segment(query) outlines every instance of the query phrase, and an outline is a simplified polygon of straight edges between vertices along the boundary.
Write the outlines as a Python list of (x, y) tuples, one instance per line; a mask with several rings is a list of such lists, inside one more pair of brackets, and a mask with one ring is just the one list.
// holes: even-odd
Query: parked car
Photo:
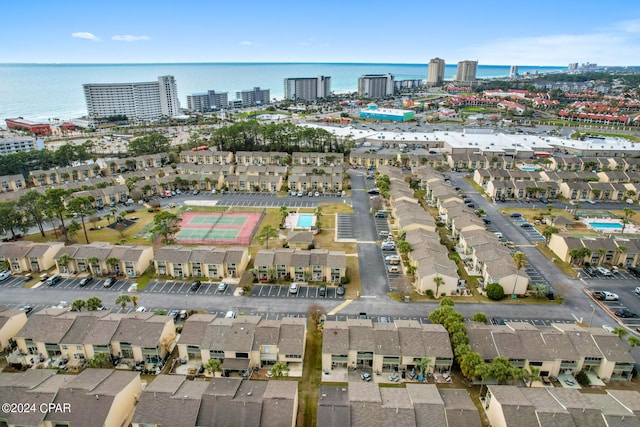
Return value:
[(314, 197), (319, 197), (320, 195), (320, 193), (319, 192), (315, 192), (314, 195)]
[(390, 273), (400, 273), (400, 269), (398, 265), (390, 265), (387, 267), (387, 271)]
[(385, 251), (394, 250), (396, 249), (395, 243), (391, 241), (386, 241), (382, 243), (381, 248), (381, 249)]
[(636, 287), (634, 290), (634, 292), (636, 295), (640, 295), (640, 287)]
[(379, 189), (375, 188), (368, 190), (368, 194), (375, 195), (379, 195), (380, 193)]
[(640, 268), (634, 267), (630, 267), (629, 266), (628, 271), (632, 276), (636, 277), (640, 277)]
[(294, 282), (295, 283), (291, 283), (291, 284), (289, 287), (289, 293), (292, 294), (297, 294), (299, 289), (298, 283)]
[(514, 212), (510, 214), (510, 218), (522, 218), (522, 214), (515, 212)]
[(93, 277), (91, 276), (89, 276), (82, 279), (79, 284), (80, 287), (84, 287), (85, 286), (93, 280)]
[(103, 285), (104, 288), (108, 288), (112, 286), (116, 283), (117, 279), (115, 277), (111, 277), (107, 279), (106, 279)]
[(533, 227), (530, 223), (526, 222), (520, 225), (521, 228), (531, 228)]
[(321, 285), (318, 289), (318, 295), (323, 297), (326, 296), (327, 288), (325, 285)]
[(337, 288), (336, 293), (336, 295), (341, 296), (345, 294), (345, 289), (343, 285), (339, 285)]
[(383, 230), (378, 233), (380, 237), (385, 238), (386, 238), (390, 235), (389, 231)]
[(146, 312), (148, 311), (145, 307), (141, 306), (137, 308), (136, 311), (137, 312)]
[(604, 276), (611, 276), (614, 274), (608, 269), (600, 266), (596, 268), (597, 273)]
[(20, 310), (24, 311), (27, 316), (32, 310), (33, 312), (33, 307), (29, 305), (24, 305)]
[(401, 257), (398, 255), (389, 255), (385, 257), (385, 261), (390, 264), (393, 265), (398, 265), (401, 261)]
[(583, 268), (584, 273), (588, 275), (589, 276), (594, 277), (598, 275), (598, 272), (594, 269), (588, 266), (587, 266)]
[(488, 219), (483, 217), (482, 220), (485, 223), (483, 224), (487, 224), (487, 225), (491, 223), (492, 222)]
[(201, 192), (198, 190), (194, 190), (192, 194), (195, 195), (197, 195)]
[(602, 328), (606, 331), (610, 333), (614, 333), (614, 328), (608, 325), (602, 325)]
[(172, 310), (168, 312), (168, 316), (172, 317), (174, 320), (174, 322), (179, 320), (180, 318), (180, 314), (179, 310)]
[(225, 314), (225, 318), (230, 318), (232, 319), (237, 317), (236, 313), (233, 311), (229, 311)]
[(223, 292), (226, 291), (227, 287), (228, 287), (227, 283), (223, 282), (220, 282), (217, 287), (217, 289), (219, 292)]
[(198, 291), (201, 286), (201, 281), (197, 280), (193, 282), (192, 282), (190, 287), (190, 291), (193, 292), (194, 292)]
[(591, 293), (596, 299), (604, 301), (618, 301), (620, 297), (616, 294), (611, 292), (605, 291), (593, 291)]
[(60, 282), (62, 279), (62, 277), (58, 275), (54, 275), (56, 276), (53, 276), (46, 281), (47, 286), (53, 286)]
[(622, 309), (614, 312), (615, 316), (619, 317), (620, 318), (637, 318), (638, 314), (628, 309), (624, 308)]
[(494, 317), (491, 319), (491, 323), (495, 325), (505, 325), (505, 322), (503, 318), (499, 317)]
[(370, 382), (372, 379), (371, 374), (366, 372), (364, 373), (362, 373), (360, 377), (364, 381)]
[(387, 216), (385, 212), (381, 211), (377, 211), (374, 215), (375, 218), (386, 218)]
[(11, 271), (10, 271), (6, 269), (0, 272), (0, 281), (6, 280), (7, 279), (11, 277)]

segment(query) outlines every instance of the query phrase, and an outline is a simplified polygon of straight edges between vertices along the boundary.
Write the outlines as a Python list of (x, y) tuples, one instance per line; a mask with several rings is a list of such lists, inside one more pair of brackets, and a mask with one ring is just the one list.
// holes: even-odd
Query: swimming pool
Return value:
[(534, 167), (520, 167), (520, 170), (525, 171), (536, 171), (540, 168)]
[(592, 228), (597, 229), (622, 229), (622, 224), (618, 223), (598, 222), (590, 222), (588, 223)]
[(310, 214), (299, 214), (298, 216), (296, 228), (310, 228), (313, 224), (314, 215)]

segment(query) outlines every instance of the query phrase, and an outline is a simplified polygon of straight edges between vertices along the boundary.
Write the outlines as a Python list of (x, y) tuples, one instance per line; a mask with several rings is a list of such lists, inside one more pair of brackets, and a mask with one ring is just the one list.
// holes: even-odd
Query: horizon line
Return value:
[[(218, 62), (202, 61), (187, 61), (185, 62), (0, 62), (0, 66), (5, 65), (106, 65), (180, 65), (225, 64), (332, 64), (355, 65), (421, 65), (428, 66), (428, 62), (424, 63), (404, 62), (337, 62), (329, 61), (325, 62), (319, 61), (222, 61)], [(494, 66), (509, 67), (515, 65), (522, 67), (565, 68), (569, 65), (549, 65), (507, 64), (484, 64), (478, 63), (478, 66)], [(637, 67), (628, 65), (624, 66), (609, 66), (601, 65), (600, 67)], [(450, 63), (445, 62), (445, 65), (457, 65), (458, 61)]]

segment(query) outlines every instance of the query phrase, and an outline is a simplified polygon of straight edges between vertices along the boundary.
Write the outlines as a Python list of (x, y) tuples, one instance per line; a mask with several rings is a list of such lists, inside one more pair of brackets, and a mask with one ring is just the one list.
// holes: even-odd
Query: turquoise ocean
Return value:
[[(31, 120), (44, 121), (51, 119), (69, 119), (87, 115), (82, 86), (86, 83), (105, 83), (155, 81), (160, 75), (172, 75), (176, 78), (181, 106), (186, 106), (187, 95), (212, 90), (229, 93), (229, 99), (234, 99), (236, 91), (258, 87), (271, 90), (271, 98), (282, 99), (284, 90), (283, 79), (293, 77), (311, 77), (319, 75), (331, 76), (332, 92), (341, 93), (356, 91), (358, 78), (361, 74), (384, 73), (393, 73), (396, 79), (426, 79), (428, 65), (424, 64), (307, 63), (169, 63), (165, 64), (0, 64), (0, 119), (3, 126), (5, 118), (20, 117)], [(508, 76), (510, 67), (499, 65), (478, 65), (477, 78), (491, 78)], [(519, 66), (519, 73), (545, 73), (563, 70), (567, 67)], [(445, 79), (452, 79), (456, 72), (456, 64), (446, 65)]]

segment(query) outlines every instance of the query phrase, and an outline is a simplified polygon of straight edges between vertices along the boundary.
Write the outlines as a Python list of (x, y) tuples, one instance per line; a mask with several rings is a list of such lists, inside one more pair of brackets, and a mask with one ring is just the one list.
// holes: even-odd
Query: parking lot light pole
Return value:
[(592, 324), (596, 307), (592, 304), (591, 305), (592, 311), (590, 319), (589, 326), (592, 327)]

